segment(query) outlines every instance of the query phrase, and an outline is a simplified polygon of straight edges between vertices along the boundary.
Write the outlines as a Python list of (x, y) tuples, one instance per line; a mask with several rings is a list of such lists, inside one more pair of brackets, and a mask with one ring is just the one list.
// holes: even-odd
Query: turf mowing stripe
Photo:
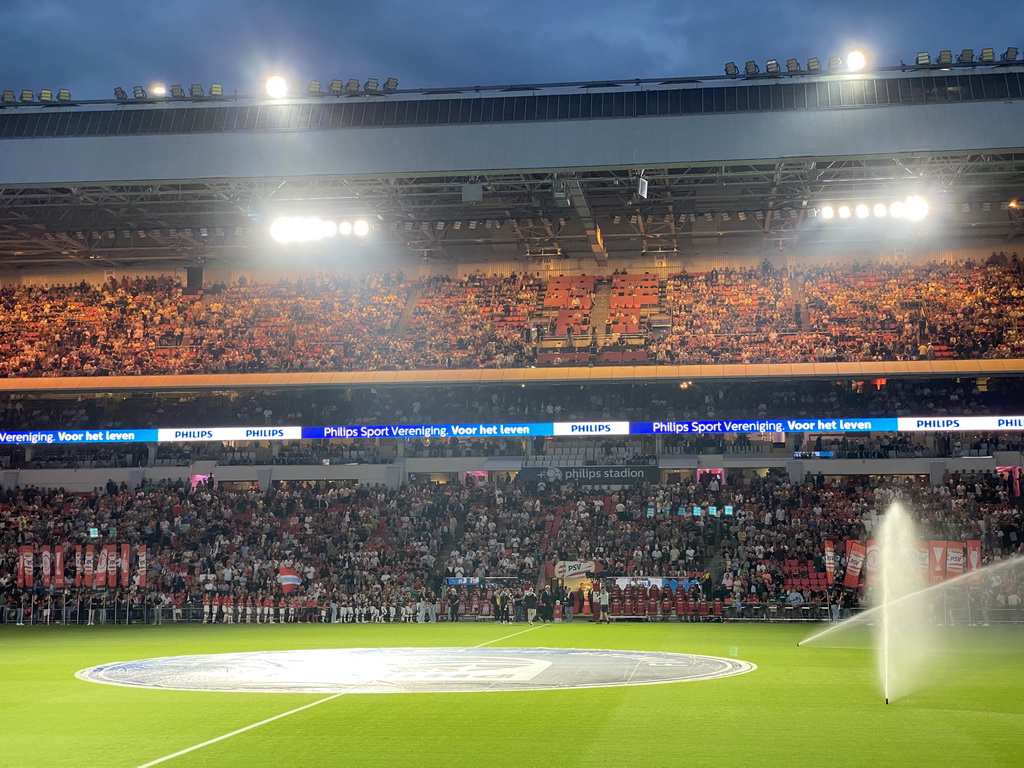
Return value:
[(475, 648), (481, 648), (490, 644), (502, 641), (510, 638), (519, 635), (541, 628), (546, 625), (542, 624), (530, 628), (513, 633), (509, 635), (482, 643), (472, 647)]
[(190, 747), (143, 764), (137, 768), (148, 768), (194, 751), (277, 720), (316, 706), (344, 695), (344, 692), (335, 694), (286, 712), (274, 716)]

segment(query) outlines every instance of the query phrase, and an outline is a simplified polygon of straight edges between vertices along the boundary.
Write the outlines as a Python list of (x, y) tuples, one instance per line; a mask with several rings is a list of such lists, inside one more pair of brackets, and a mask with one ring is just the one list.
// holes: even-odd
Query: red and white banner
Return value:
[(593, 560), (585, 561), (559, 561), (554, 564), (554, 577), (558, 579), (566, 579), (584, 576), (588, 573), (600, 570), (599, 564)]
[(283, 592), (290, 593), (294, 591), (302, 582), (301, 578), (295, 570), (281, 566), (279, 569), (278, 581), (281, 585)]
[(19, 561), (17, 570), (17, 585), (20, 587), (33, 587), (34, 553), (32, 545), (21, 545), (19, 548)]
[(965, 555), (964, 544), (961, 542), (947, 541), (946, 576), (951, 579), (959, 576), (963, 574), (965, 569)]
[(51, 580), (52, 558), (50, 545), (44, 545), (41, 549), (42, 579), (44, 587), (49, 588), (51, 585)]
[(85, 547), (84, 569), (85, 587), (93, 587), (94, 583), (94, 566), (95, 562), (94, 545), (90, 544)]
[(846, 574), (844, 584), (846, 587), (855, 588), (858, 586), (860, 574), (866, 557), (866, 549), (864, 545), (859, 542), (853, 542), (849, 549), (849, 556)]
[(147, 587), (147, 570), (148, 566), (147, 559), (147, 549), (146, 545), (139, 545), (137, 550), (138, 554), (138, 571), (139, 585), (142, 589)]
[(120, 562), (121, 572), (121, 587), (128, 587), (130, 580), (129, 566), (130, 560), (130, 545), (124, 542), (121, 546)]
[(979, 570), (982, 566), (982, 549), (980, 540), (968, 540), (966, 543), (966, 571), (972, 574), (967, 580), (968, 584), (975, 585), (983, 584), (983, 578), (974, 572)]
[(54, 548), (54, 587), (59, 590), (65, 589), (65, 568), (64, 557), (65, 549), (63, 545), (59, 545)]
[(107, 550), (106, 546), (100, 546), (97, 553), (95, 571), (95, 587), (106, 587), (107, 583)]
[(929, 582), (933, 584), (941, 582), (945, 580), (947, 542), (943, 540), (931, 540), (928, 545), (929, 547)]
[(835, 553), (834, 542), (827, 539), (824, 543), (824, 563), (826, 574), (826, 582), (830, 585), (834, 583), (835, 569)]
[(107, 583), (108, 587), (113, 588), (117, 586), (117, 560), (116, 545), (110, 544), (103, 547), (107, 552)]

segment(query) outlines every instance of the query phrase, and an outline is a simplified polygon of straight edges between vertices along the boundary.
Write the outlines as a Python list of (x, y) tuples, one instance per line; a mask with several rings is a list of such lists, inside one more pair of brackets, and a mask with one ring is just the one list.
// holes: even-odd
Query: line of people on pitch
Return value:
[(538, 595), (531, 586), (513, 589), (506, 587), (494, 591), (491, 598), (492, 610), (496, 622), (504, 624), (521, 623), (524, 619), (531, 625), (537, 622), (548, 623), (555, 621), (556, 606), (561, 606), (562, 621), (572, 623), (578, 594), (566, 586), (556, 586), (554, 590), (548, 584)]

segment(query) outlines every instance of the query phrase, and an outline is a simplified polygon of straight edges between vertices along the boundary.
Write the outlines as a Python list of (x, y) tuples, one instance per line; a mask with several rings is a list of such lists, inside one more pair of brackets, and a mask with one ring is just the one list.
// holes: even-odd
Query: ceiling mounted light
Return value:
[(272, 75), (267, 78), (265, 82), (265, 90), (268, 96), (273, 99), (282, 99), (286, 97), (288, 92), (288, 84), (284, 77), (277, 75)]
[(873, 213), (875, 217), (880, 218), (884, 218), (888, 213), (888, 209), (884, 203), (876, 203), (873, 207)]
[(847, 69), (855, 71), (862, 69), (866, 66), (866, 58), (863, 52), (858, 50), (854, 50), (847, 55), (846, 64)]
[(358, 237), (365, 237), (369, 232), (369, 223), (361, 218), (353, 223), (353, 234)]
[(854, 210), (854, 212), (857, 218), (863, 219), (867, 218), (870, 214), (870, 210), (867, 205), (862, 203), (857, 205)]
[(820, 214), (823, 219), (828, 220), (833, 219), (835, 215), (835, 211), (833, 207), (829, 205), (825, 205), (820, 210)]
[(918, 221), (926, 217), (929, 211), (929, 205), (925, 199), (916, 195), (912, 195), (907, 198), (905, 202), (905, 215), (907, 219), (914, 221)]
[(838, 207), (837, 212), (841, 219), (849, 219), (851, 215), (851, 209), (846, 205), (842, 205)]
[(156, 84), (151, 87), (151, 93), (155, 96), (162, 97), (166, 96), (167, 92), (166, 87), (161, 84)]

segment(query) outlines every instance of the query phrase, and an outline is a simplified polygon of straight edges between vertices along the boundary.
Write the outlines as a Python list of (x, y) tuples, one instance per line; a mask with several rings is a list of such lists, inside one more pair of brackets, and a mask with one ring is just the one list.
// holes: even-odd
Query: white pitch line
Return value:
[(343, 692), (335, 694), (286, 712), (274, 716), (190, 747), (143, 764), (137, 768), (148, 768), (229, 738), (285, 717), (319, 705), (344, 695)]
[(546, 625), (541, 624), (540, 625), (516, 632), (506, 636), (485, 642), (472, 647), (475, 648), (480, 648), (490, 644), (502, 641), (510, 638), (519, 635), (536, 630)]

